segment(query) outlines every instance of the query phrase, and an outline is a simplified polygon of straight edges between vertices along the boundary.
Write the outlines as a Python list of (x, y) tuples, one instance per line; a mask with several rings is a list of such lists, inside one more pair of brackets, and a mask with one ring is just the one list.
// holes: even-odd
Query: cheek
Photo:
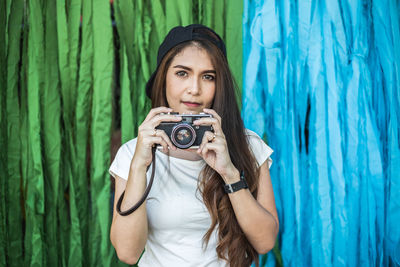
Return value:
[(206, 97), (207, 101), (206, 100), (207, 104), (207, 108), (210, 108), (213, 102), (215, 95), (215, 85), (210, 88), (210, 89), (207, 93)]
[(173, 106), (174, 99), (176, 99), (176, 96), (174, 95), (172, 90), (168, 89), (168, 84), (167, 86), (166, 93), (166, 97), (169, 107)]
[(175, 87), (176, 89), (176, 85), (172, 83), (167, 83), (166, 86), (166, 93), (167, 99), (174, 99), (178, 97), (179, 95), (179, 94), (178, 90), (174, 89)]
[(166, 96), (168, 101), (173, 100), (175, 97), (175, 93), (173, 89), (174, 87), (174, 82), (172, 78), (167, 75), (166, 80)]

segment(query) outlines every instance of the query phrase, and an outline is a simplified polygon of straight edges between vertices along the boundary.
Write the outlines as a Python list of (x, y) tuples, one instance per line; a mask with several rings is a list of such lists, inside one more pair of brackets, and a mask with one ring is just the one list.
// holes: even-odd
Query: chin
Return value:
[(190, 108), (184, 107), (186, 108), (182, 108), (178, 110), (175, 111), (180, 113), (178, 114), (191, 114), (189, 113), (197, 114), (203, 112), (203, 107), (196, 107)]
[(190, 114), (198, 114), (204, 111), (202, 110), (204, 109), (188, 109), (190, 110), (186, 110), (183, 112), (181, 113)]

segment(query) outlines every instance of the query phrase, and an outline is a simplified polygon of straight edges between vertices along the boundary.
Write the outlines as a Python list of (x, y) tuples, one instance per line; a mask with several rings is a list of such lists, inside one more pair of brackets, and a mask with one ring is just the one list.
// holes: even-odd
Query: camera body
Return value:
[(201, 113), (199, 114), (180, 114), (176, 112), (172, 112), (168, 114), (178, 116), (183, 118), (180, 122), (161, 122), (159, 126), (156, 127), (156, 129), (164, 130), (167, 135), (170, 139), (173, 144), (178, 148), (182, 149), (186, 149), (192, 147), (198, 147), (201, 143), (205, 132), (208, 131), (214, 132), (212, 126), (194, 125), (193, 124), (194, 121), (202, 118), (210, 118), (213, 116), (210, 114)]

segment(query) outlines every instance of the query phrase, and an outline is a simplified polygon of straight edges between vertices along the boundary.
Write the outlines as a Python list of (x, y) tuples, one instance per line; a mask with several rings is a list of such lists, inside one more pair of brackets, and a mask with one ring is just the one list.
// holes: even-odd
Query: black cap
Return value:
[[(220, 36), (211, 29), (203, 25), (197, 24), (192, 24), (185, 27), (181, 26), (178, 26), (171, 29), (160, 46), (158, 50), (157, 61), (157, 69), (153, 73), (148, 81), (146, 85), (146, 95), (151, 99), (151, 92), (154, 80), (159, 66), (162, 60), (167, 53), (174, 47), (181, 43), (194, 40), (207, 40), (211, 42), (219, 48), (226, 57), (226, 48), (224, 43)], [(218, 38), (213, 38), (212, 36), (207, 34), (199, 29), (204, 29), (214, 34)]]

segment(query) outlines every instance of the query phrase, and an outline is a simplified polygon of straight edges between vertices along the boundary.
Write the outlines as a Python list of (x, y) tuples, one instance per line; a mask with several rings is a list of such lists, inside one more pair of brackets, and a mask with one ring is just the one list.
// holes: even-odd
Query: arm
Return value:
[[(272, 185), (267, 161), (265, 161), (260, 168), (258, 192), (257, 201), (252, 195), (248, 189), (239, 191), (229, 194), (229, 197), (239, 224), (249, 241), (259, 254), (264, 254), (271, 250), (274, 246), (279, 229), (279, 223), (275, 203)], [(239, 181), (239, 172), (235, 169), (229, 177), (224, 177), (225, 183), (233, 183)]]
[(172, 110), (164, 107), (160, 107), (151, 110), (144, 121), (139, 128), (136, 147), (134, 155), (131, 161), (129, 173), (127, 181), (119, 177), (115, 178), (115, 196), (113, 217), (110, 234), (110, 238), (120, 260), (129, 264), (135, 264), (143, 251), (147, 240), (148, 230), (148, 225), (146, 207), (146, 201), (134, 212), (126, 216), (121, 216), (116, 210), (116, 204), (125, 189), (124, 197), (121, 206), (121, 210), (127, 210), (137, 203), (143, 195), (147, 184), (146, 177), (146, 170), (152, 161), (152, 155), (151, 150), (154, 145), (159, 144), (163, 147), (164, 151), (168, 151), (168, 146), (175, 151), (175, 148), (163, 130), (155, 130), (155, 128), (162, 121), (180, 121), (180, 117), (173, 116), (159, 113), (166, 113)]
[[(258, 190), (258, 196), (256, 200), (248, 189), (239, 191), (229, 194), (229, 197), (239, 224), (251, 244), (260, 254), (264, 254), (273, 248), (279, 229), (279, 224), (275, 204), (274, 196), (267, 163), (265, 161), (260, 168)], [(230, 158), (225, 136), (221, 127), (221, 118), (214, 110), (208, 109), (204, 109), (205, 112), (213, 115), (213, 118), (203, 118), (194, 122), (194, 124), (202, 125), (209, 124), (213, 125), (214, 133), (207, 131), (204, 135), (202, 142), (197, 152), (202, 156), (209, 166), (219, 173), (226, 184), (234, 183), (240, 181), (240, 176), (239, 172), (233, 164)]]
[(143, 250), (146, 243), (148, 230), (147, 224), (146, 201), (133, 213), (127, 216), (120, 216), (116, 210), (116, 204), (123, 191), (126, 190), (123, 201), (121, 205), (121, 210), (126, 210), (135, 204), (139, 200), (145, 189), (146, 183), (145, 170), (136, 169), (132, 163), (128, 181), (116, 176), (115, 183), (115, 193), (113, 217), (110, 234), (110, 238), (120, 260), (128, 264), (135, 264), (138, 260)]

